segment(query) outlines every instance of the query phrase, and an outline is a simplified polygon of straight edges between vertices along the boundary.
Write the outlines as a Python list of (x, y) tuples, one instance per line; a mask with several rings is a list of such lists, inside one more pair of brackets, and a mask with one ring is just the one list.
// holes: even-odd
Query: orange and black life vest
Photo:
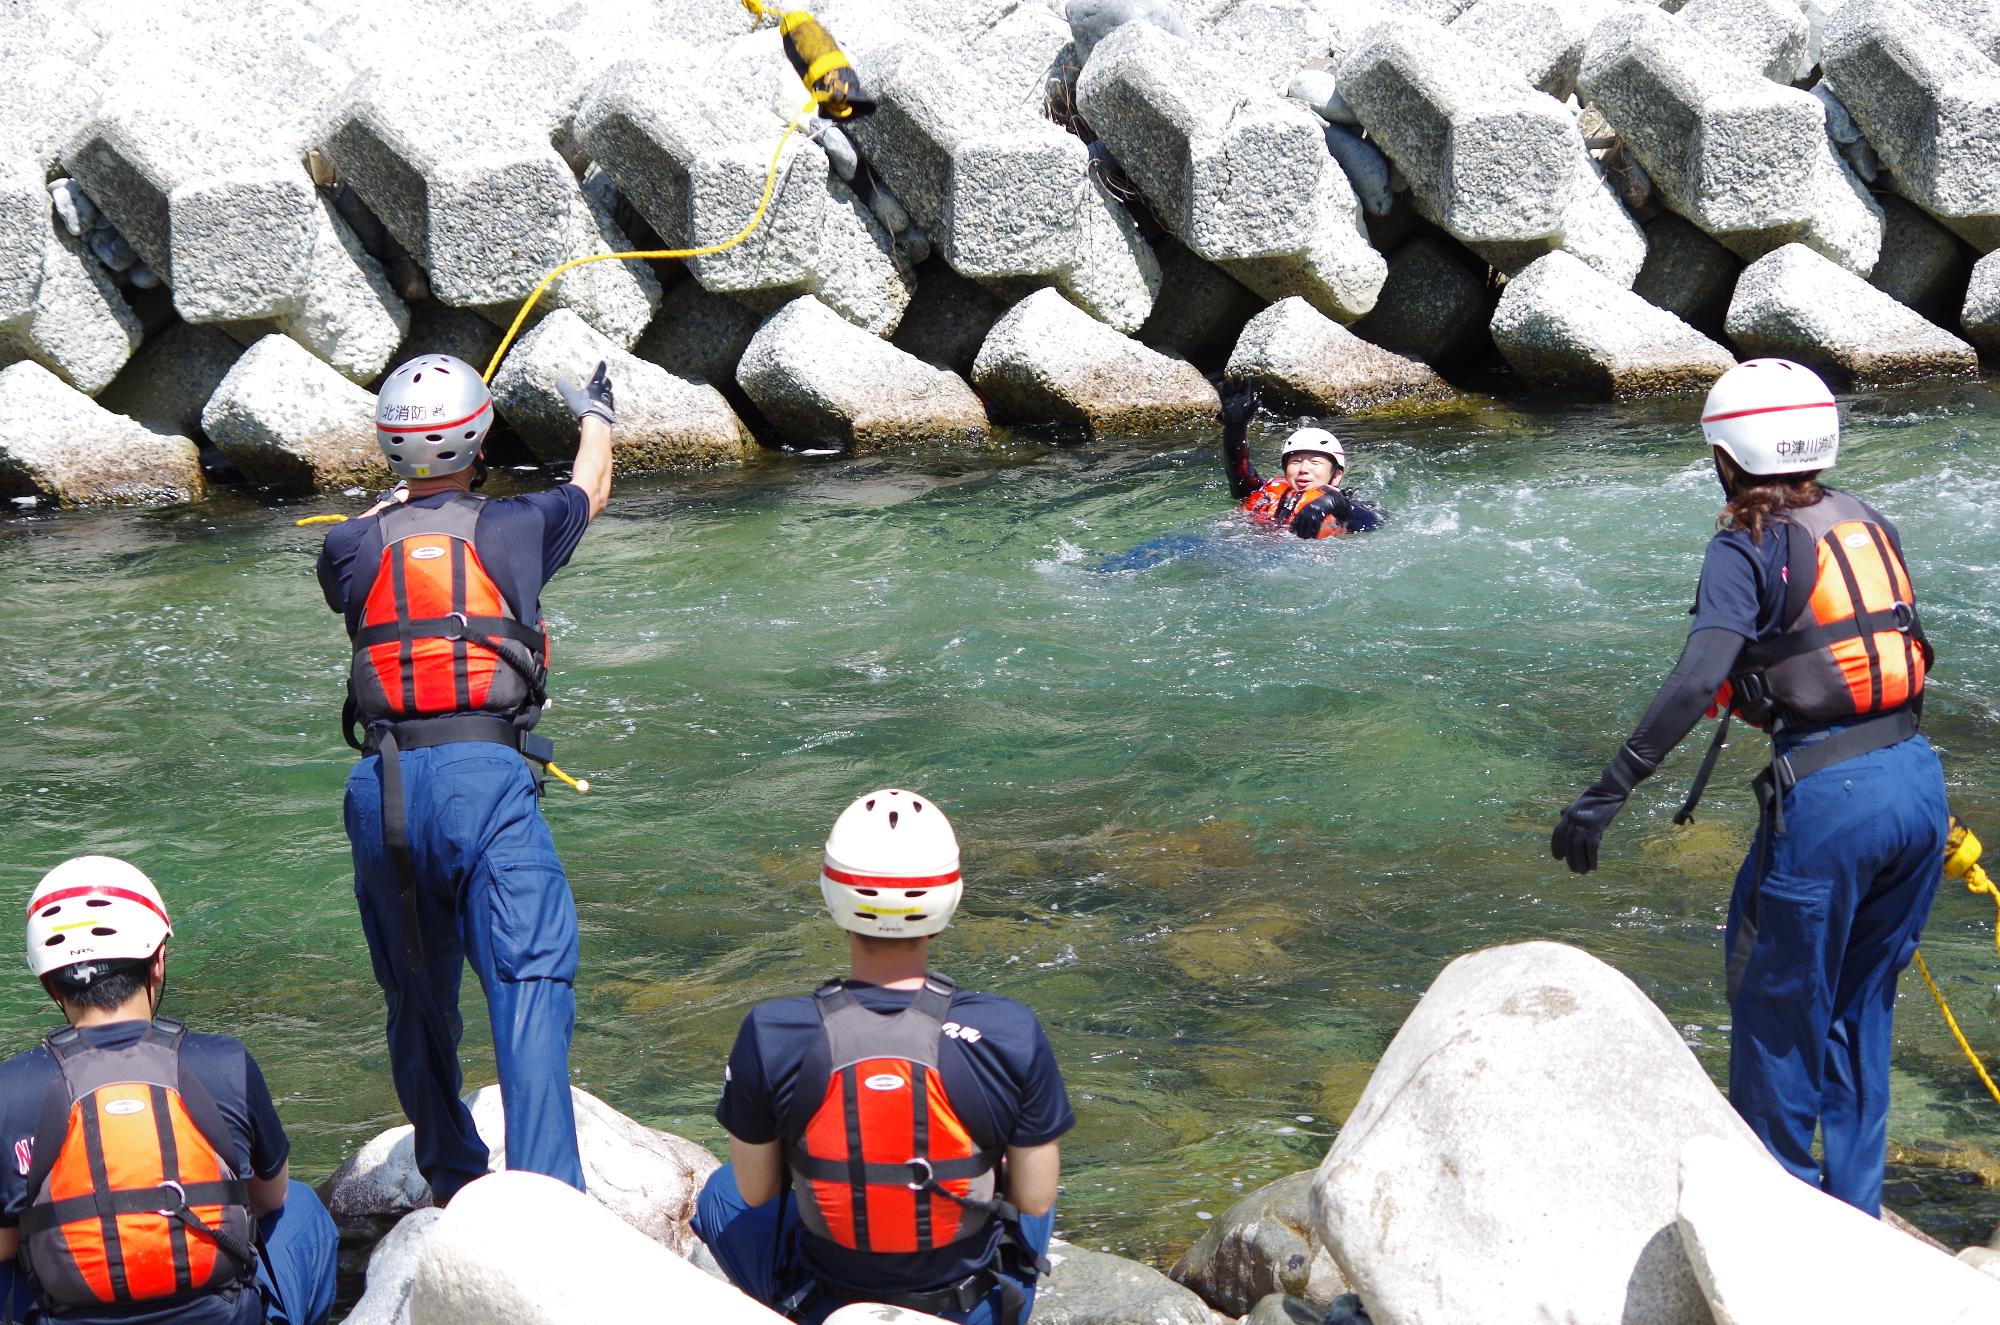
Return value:
[(139, 1042), (119, 1049), (93, 1048), (73, 1026), (51, 1033), (45, 1042), (60, 1069), (42, 1104), (26, 1186), (32, 1202), (21, 1216), (22, 1258), (44, 1296), (59, 1308), (151, 1303), (234, 1290), (255, 1271), (248, 1182), (236, 1173), (217, 1145), (230, 1134), (206, 1087), (181, 1064), (185, 1025), (165, 1017), (154, 1019)]
[[(1270, 480), (1244, 500), (1244, 509), (1258, 518), (1296, 527), (1295, 521), (1316, 503), (1330, 497), (1329, 490), (1315, 486), (1301, 492), (1295, 489), (1289, 479), (1280, 477)], [(1329, 509), (1322, 517), (1315, 538), (1340, 537), (1348, 531)]]
[(951, 1102), (938, 1067), (943, 1022), (956, 986), (934, 973), (903, 1012), (887, 1016), (867, 1010), (837, 980), (821, 986), (814, 995), (825, 1038), (829, 1068), (823, 1092), (802, 1082), (802, 1099), (819, 1094), (820, 1102), (799, 1133), (789, 1138), (788, 1162), (805, 1229), (850, 1250), (884, 1253), (924, 1252), (978, 1235), (1004, 1206), (994, 1199), (999, 1152), (980, 1148)]
[[(376, 567), (371, 581), (355, 588), (365, 593), (350, 669), (351, 718), (367, 725), (469, 713), (531, 718), (545, 701), (547, 638), (542, 625), (526, 626), (486, 570), (474, 539), (481, 499), (459, 495), (437, 509), (395, 505), (378, 517)], [(363, 565), (375, 548), (365, 544), (356, 557)]]

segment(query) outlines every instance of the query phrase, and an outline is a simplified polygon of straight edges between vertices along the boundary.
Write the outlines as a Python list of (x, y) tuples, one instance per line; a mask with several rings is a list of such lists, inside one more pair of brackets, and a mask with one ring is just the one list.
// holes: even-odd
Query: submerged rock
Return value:
[(1726, 324), (1730, 339), (1745, 356), (1779, 356), (1801, 361), (1844, 382), (1875, 385), (1975, 371), (1977, 364), (1973, 347), (1849, 272), (1801, 245), (1788, 245), (1748, 266), (1738, 280)]
[(1043, 290), (1021, 301), (995, 324), (974, 362), (973, 381), (999, 419), (1029, 422), (1051, 421), (1081, 426), (1091, 432), (1148, 433), (1214, 417), (1220, 403), (1214, 390), (1192, 364), (1156, 352), (1090, 317), (1053, 290)]
[(1425, 363), (1380, 347), (1319, 313), (1302, 299), (1291, 298), (1272, 305), (1248, 322), (1228, 363), (1228, 375), (1259, 387), (1268, 405), (1285, 413), (1349, 415), (1389, 408), (1416, 408), (1452, 401), (1457, 393)]
[(164, 436), (109, 411), (38, 364), (24, 361), (0, 370), (0, 498), (30, 497), (57, 505), (177, 503), (196, 499), (206, 492), (195, 445), (189, 438)]
[(1769, 1164), (1762, 1147), (1711, 1083), (1675, 1028), (1629, 979), (1592, 956), (1561, 944), (1532, 941), (1461, 956), (1442, 971), (1396, 1035), (1318, 1172), (1313, 1204), (1318, 1230), (1378, 1325), (1438, 1325), (1442, 1322), (1644, 1321), (1649, 1325), (1713, 1325), (1708, 1304), (1684, 1253), (1676, 1219), (1682, 1147), (1692, 1137), (1718, 1137), (1737, 1165)]
[(1169, 1270), (1170, 1276), (1228, 1315), (1243, 1315), (1273, 1296), (1309, 1302), (1320, 1315), (1350, 1285), (1314, 1229), (1311, 1203), (1315, 1172), (1309, 1169), (1280, 1179), (1246, 1195), (1229, 1208)]
[(1729, 352), (1670, 313), (1606, 279), (1569, 254), (1555, 253), (1540, 259), (1508, 283), (1490, 323), (1494, 341), (1510, 365), (1530, 386), (1621, 397), (1701, 391), (1736, 362)]

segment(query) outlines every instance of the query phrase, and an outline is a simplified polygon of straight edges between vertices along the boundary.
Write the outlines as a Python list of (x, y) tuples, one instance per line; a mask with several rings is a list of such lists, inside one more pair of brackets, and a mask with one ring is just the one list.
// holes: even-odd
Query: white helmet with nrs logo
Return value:
[(858, 798), (838, 817), (826, 841), (821, 878), (822, 895), (834, 922), (850, 932), (879, 937), (910, 938), (937, 934), (947, 926), (962, 896), (959, 850), (951, 825), (935, 804), (910, 791), (884, 788)]
[(1814, 472), (1831, 467), (1836, 461), (1839, 443), (1839, 417), (1834, 397), (1820, 377), (1809, 368), (1783, 358), (1750, 359), (1729, 370), (1714, 383), (1705, 401), (1700, 422), (1707, 442), (1727, 455), (1746, 475), (1762, 477)]
[(26, 930), (27, 961), (37, 977), (84, 962), (119, 964), (151, 958), (173, 932), (163, 901), (150, 879), (133, 865), (115, 858), (92, 855), (70, 859), (47, 872), (36, 887), (28, 903)]

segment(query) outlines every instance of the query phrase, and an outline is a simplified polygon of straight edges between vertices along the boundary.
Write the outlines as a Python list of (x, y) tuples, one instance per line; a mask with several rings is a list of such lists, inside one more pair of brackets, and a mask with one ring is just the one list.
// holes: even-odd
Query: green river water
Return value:
[[(557, 643), (548, 730), (593, 794), (551, 790), (548, 809), (584, 925), (575, 1080), (635, 1117), (720, 1147), (710, 1112), (734, 1029), (752, 1001), (807, 989), (844, 958), (815, 888), (819, 842), (849, 797), (883, 783), (923, 788), (951, 812), (964, 848), (968, 895), (938, 959), (958, 980), (1027, 1000), (1046, 1021), (1077, 1107), (1058, 1229), (1076, 1241), (1158, 1261), (1172, 1255), (1246, 1188), (1317, 1162), (1399, 1022), (1443, 964), (1464, 950), (1536, 936), (1579, 944), (1620, 967), (1666, 1010), (1712, 1076), (1724, 1073), (1728, 1038), (1719, 933), (1731, 875), (1752, 829), (1753, 740), (1731, 748), (1697, 825), (1669, 823), (1699, 750), (1692, 740), (1614, 824), (1599, 873), (1573, 878), (1546, 856), (1554, 816), (1611, 755), (1676, 653), (1718, 495), (1686, 401), (1653, 407), (1505, 406), (1417, 421), (1346, 424), (1353, 486), (1391, 511), (1383, 533), (1315, 546), (1254, 533), (1229, 511), (1213, 434), (1059, 447), (1021, 441), (989, 453), (774, 462), (730, 476), (628, 482), (544, 599)], [(162, 882), (176, 916), (169, 1010), (249, 1042), (294, 1137), (294, 1173), (317, 1180), (374, 1131), (398, 1123), (339, 815), (349, 754), (336, 733), (346, 643), (311, 579), (318, 534), (292, 522), (326, 504), (265, 508), (229, 495), (193, 509), (0, 519), (0, 574), (15, 681), (0, 700), (6, 837), (0, 893), (19, 904), (42, 869), (84, 849), (130, 856)], [(1940, 655), (1927, 716), (1963, 816), (2000, 842), (2000, 387), (1989, 380), (1854, 398), (1838, 478), (1899, 521)], [(1912, 974), (1898, 1023), (1890, 1203), (1954, 1243), (1983, 1241), (2000, 1218), (1999, 1118)], [(1950, 887), (1924, 945), (1973, 1041), (2000, 1061), (2000, 974), (1990, 905)], [(26, 1046), (51, 1015), (24, 969), (0, 967), (0, 1047)], [(1168, 532), (1203, 536), (1196, 551), (1143, 571), (1102, 574), (1094, 562)], [(483, 1010), (468, 984), (468, 1080), (493, 1077)]]

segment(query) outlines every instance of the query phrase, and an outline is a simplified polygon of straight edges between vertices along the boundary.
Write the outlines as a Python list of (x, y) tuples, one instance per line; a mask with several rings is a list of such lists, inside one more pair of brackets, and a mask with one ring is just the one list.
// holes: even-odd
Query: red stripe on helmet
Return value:
[(835, 882), (858, 887), (899, 888), (930, 888), (961, 882), (961, 872), (954, 868), (948, 873), (929, 876), (891, 876), (855, 873), (842, 870), (830, 865), (823, 865), (823, 874)]
[(1826, 401), (1761, 407), (1705, 416), (1699, 422), (1706, 423), (1764, 414), (1814, 408), (1836, 408), (1836, 402)]
[(50, 904), (82, 896), (105, 896), (118, 898), (138, 903), (158, 916), (163, 923), (171, 923), (161, 906), (141, 893), (131, 890), (110, 886), (86, 885), (57, 891), (33, 900), (27, 912), (32, 915)]
[(393, 433), (419, 433), (440, 432), (457, 428), (474, 420), (491, 408), (492, 402), (490, 398), (472, 413), (460, 419), (443, 423), (431, 423), (415, 425), (391, 425), (378, 421), (376, 426), (379, 431)]

